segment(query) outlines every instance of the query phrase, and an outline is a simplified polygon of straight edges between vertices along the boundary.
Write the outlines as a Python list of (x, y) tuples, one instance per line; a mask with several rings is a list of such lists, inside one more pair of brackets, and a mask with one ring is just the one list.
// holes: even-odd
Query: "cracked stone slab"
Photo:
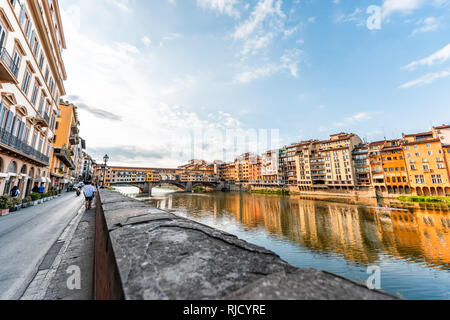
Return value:
[(335, 275), (312, 269), (299, 269), (290, 265), (273, 252), (239, 239), (235, 236), (152, 207), (139, 201), (133, 201), (116, 193), (100, 191), (100, 195), (105, 218), (110, 229), (109, 235), (121, 281), (124, 297), (128, 300), (206, 300), (229, 299), (237, 300), (322, 299), (390, 299), (395, 298), (382, 292), (372, 291), (357, 283)]
[(226, 297), (227, 300), (328, 300), (392, 300), (397, 298), (375, 290), (371, 291), (362, 285), (347, 279), (325, 272), (312, 269), (299, 269), (291, 273), (280, 272), (282, 273), (272, 274), (260, 279), (246, 287), (241, 289)]
[(143, 207), (134, 207), (122, 209), (108, 211), (107, 216), (107, 226), (110, 231), (115, 229), (129, 224), (133, 224), (142, 223), (148, 221), (164, 219), (175, 219), (178, 217), (173, 214), (162, 211), (157, 209), (155, 210), (151, 209), (147, 206)]

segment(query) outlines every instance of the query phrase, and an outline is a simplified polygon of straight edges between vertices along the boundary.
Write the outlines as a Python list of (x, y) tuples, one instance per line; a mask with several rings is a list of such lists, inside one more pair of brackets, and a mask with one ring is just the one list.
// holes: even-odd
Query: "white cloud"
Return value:
[(441, 64), (445, 62), (450, 59), (450, 43), (443, 48), (429, 56), (420, 60), (412, 62), (405, 67), (404, 66), (405, 69), (414, 70), (416, 67), (421, 66), (432, 66), (437, 64)]
[(433, 83), (437, 80), (450, 76), (450, 71), (443, 71), (439, 72), (431, 73), (425, 75), (420, 78), (406, 83), (400, 86), (400, 88), (404, 89), (413, 87), (420, 86)]
[(144, 35), (141, 39), (141, 41), (146, 47), (150, 47), (152, 43), (152, 42), (149, 37), (145, 36)]
[(440, 20), (435, 17), (428, 17), (416, 23), (420, 26), (418, 28), (414, 29), (411, 35), (413, 36), (419, 33), (423, 33), (427, 32), (436, 31), (440, 26)]
[(350, 125), (362, 122), (368, 121), (372, 119), (374, 115), (374, 113), (368, 112), (360, 112), (346, 118), (342, 121), (333, 123), (333, 126), (338, 127), (346, 127)]
[(130, 5), (129, 0), (105, 0), (109, 3), (115, 6), (121, 10), (122, 11), (126, 13), (128, 13), (132, 12)]
[(271, 63), (258, 67), (254, 67), (237, 75), (234, 80), (234, 83), (249, 83), (255, 80), (268, 77), (278, 72), (285, 71), (289, 72), (292, 77), (297, 78), (298, 76), (299, 59), (302, 51), (298, 49), (292, 49), (285, 52), (278, 63)]
[(409, 13), (423, 6), (425, 2), (424, 0), (385, 0), (382, 6), (382, 12), (384, 17), (387, 17), (395, 12)]
[(216, 10), (220, 12), (222, 14), (226, 14), (237, 18), (240, 16), (239, 12), (235, 7), (237, 0), (197, 0), (197, 5), (203, 8), (207, 8), (212, 10)]
[(253, 81), (254, 80), (267, 77), (270, 76), (276, 72), (280, 69), (278, 65), (269, 64), (264, 66), (255, 68), (251, 70), (247, 71), (241, 73), (236, 76), (235, 81), (237, 83), (248, 83)]
[(234, 34), (234, 39), (244, 39), (250, 36), (259, 29), (266, 19), (272, 16), (277, 16), (283, 18), (285, 17), (284, 13), (281, 10), (281, 0), (260, 0), (256, 5), (254, 9), (249, 18), (237, 27)]
[(242, 55), (245, 56), (250, 53), (255, 53), (260, 49), (266, 47), (267, 47), (274, 37), (274, 33), (270, 33), (263, 35), (252, 38), (244, 42), (241, 52)]
[(352, 23), (356, 23), (357, 26), (361, 26), (365, 24), (366, 18), (362, 10), (362, 9), (358, 8), (355, 8), (353, 12), (348, 14), (345, 14), (341, 12), (336, 15), (335, 19), (337, 23), (347, 23), (351, 22)]

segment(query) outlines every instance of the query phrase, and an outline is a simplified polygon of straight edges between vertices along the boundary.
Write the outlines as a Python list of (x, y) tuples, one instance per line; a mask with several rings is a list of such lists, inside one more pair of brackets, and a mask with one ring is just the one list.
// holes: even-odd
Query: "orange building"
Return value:
[(261, 157), (257, 156), (253, 161), (250, 161), (249, 166), (249, 183), (254, 185), (258, 185), (261, 184), (262, 176), (261, 177), (261, 172), (262, 164)]
[(218, 171), (219, 175), (219, 180), (221, 181), (233, 183), (236, 181), (236, 167), (234, 162), (230, 162), (232, 163), (227, 163), (223, 164), (220, 166)]
[(254, 155), (250, 153), (247, 153), (242, 155), (235, 160), (235, 181), (239, 183), (248, 183), (249, 181), (249, 171), (251, 163), (256, 161), (256, 155)]
[(65, 189), (74, 179), (72, 172), (75, 168), (74, 160), (73, 157), (78, 144), (79, 144), (79, 131), (78, 127), (79, 123), (78, 118), (77, 109), (73, 104), (67, 103), (59, 104), (58, 111), (58, 115), (56, 125), (54, 142), (54, 146), (51, 158), (50, 166), (51, 184), (53, 188)]
[(388, 193), (399, 194), (410, 194), (409, 179), (406, 167), (405, 159), (403, 149), (400, 145), (400, 140), (387, 142), (380, 150), (382, 165), (385, 177), (385, 183)]

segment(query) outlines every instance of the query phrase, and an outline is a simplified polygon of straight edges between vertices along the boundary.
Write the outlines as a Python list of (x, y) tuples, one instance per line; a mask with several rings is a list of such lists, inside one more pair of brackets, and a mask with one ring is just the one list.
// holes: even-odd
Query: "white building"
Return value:
[(59, 99), (65, 92), (63, 81), (67, 79), (61, 52), (66, 47), (59, 9), (58, 0), (30, 0), (26, 1), (12, 0), (0, 0), (0, 166), (0, 194), (8, 194), (12, 187), (16, 185), (20, 188), (22, 196), (29, 194), (34, 184), (43, 183), (48, 186), (49, 180), (49, 158), (51, 154)]

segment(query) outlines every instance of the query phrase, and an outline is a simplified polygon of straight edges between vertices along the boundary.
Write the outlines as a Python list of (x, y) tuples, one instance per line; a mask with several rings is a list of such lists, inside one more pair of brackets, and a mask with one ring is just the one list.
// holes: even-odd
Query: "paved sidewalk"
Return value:
[[(48, 252), (42, 263), (36, 276), (20, 300), (92, 300), (94, 296), (94, 262), (95, 228), (95, 208), (86, 212), (82, 209), (77, 216), (68, 227), (65, 231), (63, 236), (58, 240)], [(80, 288), (72, 287), (79, 274)]]
[(67, 227), (76, 215), (83, 203), (83, 197), (76, 197), (75, 193), (70, 193), (64, 192), (62, 196), (57, 199), (43, 203), (37, 206), (27, 208), (6, 216), (0, 218), (0, 270), (0, 300), (16, 300), (20, 298), (32, 280), (39, 271), (39, 266), (44, 262), (44, 258), (61, 236)]

